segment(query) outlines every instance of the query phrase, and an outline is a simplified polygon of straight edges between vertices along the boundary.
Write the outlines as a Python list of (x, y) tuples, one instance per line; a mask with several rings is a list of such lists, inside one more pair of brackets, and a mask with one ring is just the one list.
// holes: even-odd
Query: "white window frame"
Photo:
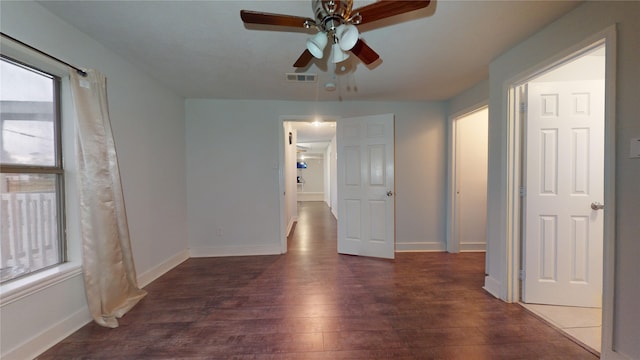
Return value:
[(43, 71), (33, 66), (26, 64), (0, 53), (2, 61), (16, 67), (22, 68), (27, 71), (31, 71), (45, 78), (49, 78), (53, 87), (52, 99), (53, 107), (53, 135), (54, 141), (53, 148), (55, 161), (53, 165), (31, 164), (2, 164), (1, 169), (1, 174), (20, 174), (51, 175), (55, 176), (56, 212), (56, 250), (58, 258), (58, 263), (45, 266), (35, 269), (29, 269), (29, 273), (21, 274), (14, 278), (3, 281), (3, 283), (15, 280), (66, 262), (65, 216), (64, 187), (64, 173), (62, 151), (61, 120), (61, 103), (60, 98), (61, 84), (60, 77)]
[(23, 63), (60, 78), (60, 114), (63, 170), (65, 175), (64, 188), (64, 199), (65, 207), (62, 215), (65, 219), (66, 262), (12, 281), (0, 284), (0, 308), (5, 306), (72, 278), (82, 274), (81, 243), (79, 216), (79, 200), (77, 192), (78, 185), (76, 176), (77, 170), (75, 155), (75, 113), (72, 102), (69, 78), (69, 68), (34, 51), (4, 37), (0, 37), (2, 54)]

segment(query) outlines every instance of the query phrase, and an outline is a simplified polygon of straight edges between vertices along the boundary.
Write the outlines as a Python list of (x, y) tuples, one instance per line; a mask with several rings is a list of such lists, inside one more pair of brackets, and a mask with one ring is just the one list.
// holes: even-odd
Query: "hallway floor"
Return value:
[(593, 355), (517, 304), (505, 303), (484, 292), (484, 253), (397, 253), (395, 261), (336, 254), (336, 222), (324, 202), (305, 202), (300, 205), (298, 223), (288, 241), (288, 253), (284, 255), (206, 258), (192, 258), (179, 265), (146, 287), (148, 296), (120, 320), (120, 328), (106, 329), (91, 322), (42, 355), (39, 359), (319, 359), (479, 359), (597, 359)]

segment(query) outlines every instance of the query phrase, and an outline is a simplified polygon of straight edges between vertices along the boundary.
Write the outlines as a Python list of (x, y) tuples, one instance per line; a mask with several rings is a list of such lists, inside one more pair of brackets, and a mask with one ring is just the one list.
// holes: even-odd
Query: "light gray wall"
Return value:
[(446, 124), (444, 103), (438, 102), (308, 102), (188, 99), (186, 103), (187, 169), (190, 250), (195, 256), (279, 253), (278, 170), (280, 117), (296, 115), (315, 115), (345, 117), (390, 113), (395, 113), (396, 238), (398, 250), (444, 250), (444, 207), (446, 154), (445, 149)]
[(323, 167), (324, 171), (323, 192), (323, 200), (330, 208), (330, 200), (332, 191), (331, 186), (331, 166), (330, 166), (332, 154), (331, 151), (331, 146), (329, 142), (323, 154)]
[(329, 147), (329, 151), (331, 155), (329, 161), (329, 167), (331, 176), (330, 179), (330, 186), (331, 190), (329, 207), (330, 206), (333, 214), (337, 217), (337, 211), (338, 207), (337, 202), (337, 157), (336, 136), (334, 135), (330, 143)]
[[(34, 2), (20, 1), (1, 1), (0, 6), (0, 27), (3, 32), (75, 65), (97, 69), (105, 74), (108, 80), (108, 93), (113, 133), (119, 157), (121, 174), (127, 209), (131, 239), (138, 275), (147, 281), (152, 280), (164, 263), (186, 253), (186, 190), (184, 128), (184, 100), (165, 88), (161, 84)], [(79, 323), (89, 321), (82, 279), (78, 274), (36, 293), (1, 306), (1, 358), (22, 344), (40, 345), (28, 342), (51, 329), (62, 332), (56, 336), (65, 335), (64, 331), (74, 331)], [(77, 216), (77, 204), (69, 203), (67, 219), (73, 224)], [(66, 117), (62, 124), (69, 130), (74, 126)], [(81, 240), (72, 233), (68, 241), (76, 244)], [(73, 261), (79, 261), (77, 253), (72, 253)], [(36, 347), (29, 351), (39, 351)]]
[(615, 210), (616, 214), (615, 239), (616, 275), (613, 332), (613, 347), (620, 353), (635, 359), (640, 358), (640, 315), (637, 306), (640, 302), (640, 266), (638, 260), (640, 252), (640, 223), (637, 218), (640, 213), (640, 160), (629, 158), (629, 143), (631, 138), (640, 136), (640, 103), (637, 98), (640, 91), (640, 20), (640, 2), (587, 2), (497, 58), (490, 64), (489, 180), (488, 217), (488, 275), (500, 290), (496, 295), (505, 298), (507, 277), (506, 270), (506, 218), (507, 188), (506, 183), (507, 161), (507, 132), (505, 87), (515, 77), (532, 69), (539, 64), (617, 22), (617, 63), (615, 112), (616, 116)]
[[(297, 132), (293, 127), (291, 122), (283, 122), (284, 132), (284, 163), (282, 167), (283, 171), (285, 191), (285, 217), (284, 222), (287, 227), (287, 231), (286, 236), (293, 227), (294, 222), (296, 221), (298, 216), (297, 207), (297, 187), (296, 174), (297, 170), (295, 165), (296, 161), (296, 152)], [(291, 134), (291, 143), (289, 143), (289, 134)]]
[(306, 159), (304, 160), (307, 164), (307, 169), (297, 169), (298, 176), (301, 176), (304, 181), (304, 187), (298, 187), (298, 192), (311, 192), (322, 193), (324, 190), (324, 159)]

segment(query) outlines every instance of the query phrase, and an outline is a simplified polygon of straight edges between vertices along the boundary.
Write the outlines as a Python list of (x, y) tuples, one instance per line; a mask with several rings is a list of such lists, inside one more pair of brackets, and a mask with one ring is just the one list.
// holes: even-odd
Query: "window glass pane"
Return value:
[(12, 174), (4, 173), (0, 176), (1, 186), (1, 202), (0, 215), (1, 219), (0, 256), (0, 281), (8, 280), (42, 268), (57, 264), (62, 261), (59, 248), (57, 190), (58, 174)]
[(2, 133), (0, 140), (0, 161), (5, 164), (56, 166), (56, 148), (54, 128), (54, 81), (52, 77), (26, 68), (3, 59), (0, 63), (0, 121)]

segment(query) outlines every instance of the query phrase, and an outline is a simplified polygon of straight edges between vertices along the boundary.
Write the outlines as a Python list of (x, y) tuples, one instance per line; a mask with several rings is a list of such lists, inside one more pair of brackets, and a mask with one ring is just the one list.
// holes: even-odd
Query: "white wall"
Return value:
[[(147, 283), (186, 258), (186, 193), (184, 129), (184, 101), (126, 61), (50, 13), (33, 1), (2, 1), (0, 5), (0, 29), (5, 33), (78, 66), (98, 69), (107, 76), (111, 121), (118, 154), (128, 216), (131, 239), (140, 284)], [(0, 309), (2, 337), (0, 341), (1, 355), (3, 359), (32, 357), (90, 320), (87, 310), (81, 274), (77, 273), (37, 292), (8, 303), (3, 301)], [(76, 227), (77, 204), (68, 203), (67, 221)], [(68, 241), (78, 243), (80, 238), (72, 231)], [(70, 260), (79, 262), (79, 252), (72, 252)], [(72, 125), (65, 116), (63, 124), (67, 131)], [(67, 152), (65, 162), (74, 156)], [(67, 185), (75, 183), (70, 177)], [(68, 187), (67, 192), (73, 192), (73, 187)]]
[(331, 190), (330, 199), (330, 204), (331, 210), (335, 217), (338, 218), (338, 208), (337, 201), (338, 197), (337, 190), (337, 155), (336, 136), (334, 135), (331, 141), (329, 146), (329, 150), (331, 155), (329, 159), (330, 179), (330, 186)]
[[(284, 122), (284, 160), (283, 169), (285, 180), (285, 217), (286, 233), (287, 237), (298, 217), (297, 206), (297, 193), (296, 170), (296, 154), (297, 132), (293, 127), (291, 122)], [(291, 134), (291, 144), (289, 141), (289, 134)]]
[[(636, 308), (640, 301), (640, 282), (637, 277), (640, 272), (640, 264), (637, 260), (640, 253), (640, 223), (637, 219), (640, 212), (640, 193), (637, 180), (640, 176), (640, 160), (629, 158), (629, 143), (631, 138), (640, 136), (640, 103), (637, 97), (640, 90), (640, 69), (637, 64), (640, 57), (640, 20), (640, 2), (587, 2), (497, 58), (490, 64), (489, 178), (488, 219), (488, 283), (498, 297), (507, 298), (507, 246), (506, 242), (507, 196), (507, 116), (506, 87), (514, 78), (611, 25), (617, 24), (617, 61), (615, 117), (616, 125), (615, 202), (607, 204), (616, 210), (615, 237), (616, 278), (614, 291), (613, 350), (634, 359), (640, 359), (640, 313)], [(617, 355), (605, 347), (602, 353), (606, 357)]]
[(323, 193), (324, 189), (324, 159), (306, 159), (303, 161), (307, 163), (307, 168), (303, 169), (297, 169), (297, 174), (303, 179), (304, 183), (303, 185), (298, 187), (298, 193), (302, 192)]
[(329, 207), (331, 206), (330, 202), (332, 190), (331, 187), (331, 159), (332, 155), (330, 142), (326, 148), (323, 154), (323, 166), (324, 170), (323, 191), (323, 200)]
[(189, 241), (192, 254), (197, 256), (210, 255), (273, 254), (280, 253), (278, 199), (279, 118), (294, 115), (319, 115), (335, 117), (345, 117), (387, 113), (395, 113), (396, 169), (396, 241), (398, 250), (441, 250), (445, 249), (444, 238), (445, 215), (442, 210), (445, 202), (446, 126), (444, 103), (396, 102), (308, 102), (187, 99), (186, 106), (188, 208), (189, 212)]

